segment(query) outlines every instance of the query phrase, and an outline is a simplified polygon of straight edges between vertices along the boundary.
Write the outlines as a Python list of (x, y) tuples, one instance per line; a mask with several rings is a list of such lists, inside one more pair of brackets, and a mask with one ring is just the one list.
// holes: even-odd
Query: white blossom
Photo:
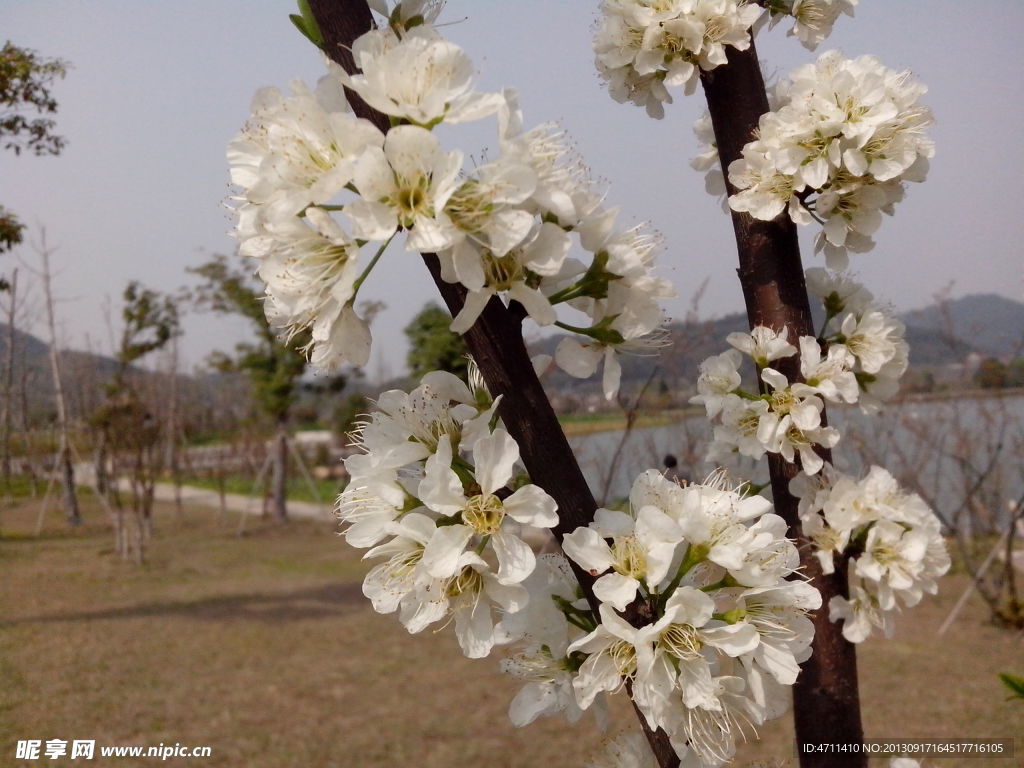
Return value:
[(562, 545), (566, 555), (592, 574), (599, 577), (594, 585), (594, 593), (601, 601), (609, 603), (619, 610), (623, 610), (635, 597), (642, 582), (653, 586), (661, 582), (668, 574), (676, 546), (682, 540), (682, 532), (664, 512), (652, 506), (642, 506), (636, 512), (636, 517), (622, 512), (604, 509), (598, 509), (589, 527), (577, 529), (563, 538)]
[(415, 126), (400, 126), (388, 131), (383, 148), (368, 147), (356, 162), (352, 178), (362, 198), (345, 206), (344, 213), (352, 220), (354, 235), (365, 240), (387, 240), (401, 227), (409, 230), (407, 249), (425, 252), (438, 250), (450, 246), (456, 237), (453, 224), (444, 211), (445, 205), (457, 187), (456, 178), (462, 164), (462, 156), (460, 152), (444, 153), (436, 137), (425, 129)]
[(797, 37), (806, 48), (813, 51), (831, 34), (832, 28), (840, 13), (845, 13), (850, 16), (854, 15), (854, 8), (859, 0), (793, 0), (789, 13), (795, 20), (789, 34)]
[(859, 394), (859, 386), (853, 370), (855, 359), (847, 347), (840, 345), (829, 346), (827, 354), (823, 357), (818, 340), (813, 337), (803, 336), (799, 338), (801, 371), (805, 384), (825, 399), (834, 402), (855, 403)]
[(849, 559), (850, 598), (834, 597), (829, 605), (832, 621), (844, 620), (843, 635), (852, 642), (862, 642), (876, 627), (888, 635), (893, 627), (892, 612), (917, 604), (925, 593), (937, 592), (937, 579), (950, 568), (950, 560), (942, 537), (939, 521), (919, 496), (902, 490), (889, 472), (874, 465), (865, 477), (859, 480), (828, 468), (817, 481), (798, 476), (791, 484), (791, 491), (801, 499), (799, 510), (805, 533), (809, 536), (826, 573), (834, 572), (836, 555), (845, 554)]
[[(779, 102), (760, 119), (756, 138), (743, 148), (742, 157), (729, 165), (729, 178), (738, 191), (729, 199), (731, 209), (768, 221), (787, 211), (795, 223), (808, 224), (813, 217), (824, 225), (815, 243), (816, 251), (824, 251), (829, 268), (845, 269), (849, 252), (864, 252), (874, 247), (872, 237), (881, 224), (882, 213), (892, 213), (893, 205), (903, 197), (903, 182), (922, 180), (935, 147), (925, 134), (932, 122), (931, 113), (918, 101), (926, 90), (906, 73), (893, 72), (869, 55), (849, 61), (833, 50), (822, 55), (816, 62), (797, 69), (777, 90)], [(815, 46), (843, 7), (850, 8), (848, 0), (805, 0), (789, 6), (798, 19), (797, 34)]]
[(707, 359), (701, 363), (699, 369), (700, 373), (697, 383), (698, 394), (690, 399), (691, 403), (704, 404), (708, 418), (713, 419), (722, 410), (726, 397), (735, 391), (742, 384), (739, 369), (741, 358), (737, 350), (733, 349)]
[(479, 94), (472, 90), (473, 65), (470, 59), (457, 45), (440, 37), (431, 26), (421, 25), (410, 30), (392, 45), (371, 50), (364, 46), (358, 58), (361, 74), (349, 75), (342, 71), (337, 75), (343, 84), (354, 91), (373, 108), (387, 115), (407, 120), (416, 125), (430, 127), (439, 122), (456, 123), (479, 120), (498, 111), (504, 101), (500, 94)]
[(752, 358), (759, 369), (763, 368), (775, 360), (791, 356), (797, 353), (797, 348), (788, 342), (788, 329), (784, 327), (780, 332), (765, 326), (756, 326), (750, 333), (734, 332), (727, 337), (727, 342), (736, 349)]
[(472, 445), (473, 473), (480, 493), (466, 494), (462, 481), (452, 467), (453, 454), (450, 441), (441, 441), (435, 453), (426, 461), (425, 474), (419, 486), (419, 497), (427, 507), (441, 515), (458, 521), (440, 529), (428, 545), (423, 558), (423, 566), (432, 577), (441, 578), (453, 575), (459, 566), (461, 556), (471, 542), (479, 539), (494, 549), (498, 564), (497, 580), (502, 584), (519, 584), (533, 571), (535, 560), (532, 550), (508, 525), (509, 521), (548, 529), (557, 524), (556, 504), (549, 495), (535, 485), (524, 485), (503, 500), (494, 494), (511, 480), (514, 466), (519, 458), (518, 446), (505, 430), (497, 429), (493, 433), (478, 440)]
[(663, 117), (663, 104), (673, 101), (667, 87), (681, 87), (688, 93), (694, 92), (701, 70), (707, 71), (726, 63), (726, 46), (746, 51), (750, 44), (750, 27), (762, 13), (758, 4), (734, 0), (671, 0), (655, 3), (644, 0), (605, 0), (593, 43), (598, 72), (607, 82), (611, 94), (617, 102), (629, 101), (645, 108), (651, 117)]
[(231, 182), (242, 190), (242, 200), (278, 216), (295, 216), (308, 205), (325, 203), (339, 193), (352, 178), (354, 160), (365, 147), (382, 145), (384, 137), (372, 123), (355, 117), (349, 110), (339, 82), (329, 75), (322, 79), (315, 92), (299, 80), (292, 83), (293, 96), (287, 97), (274, 88), (264, 88), (257, 92), (252, 102), (252, 114), (244, 130), (229, 143), (227, 155), (231, 168)]

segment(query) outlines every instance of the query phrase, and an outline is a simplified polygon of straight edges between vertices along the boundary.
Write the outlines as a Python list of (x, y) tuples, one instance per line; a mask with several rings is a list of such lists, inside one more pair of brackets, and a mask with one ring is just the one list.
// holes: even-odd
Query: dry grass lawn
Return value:
[[(416, 768), (578, 766), (602, 738), (589, 718), (567, 735), (560, 721), (543, 721), (521, 731), (511, 727), (504, 712), (518, 685), (498, 673), (495, 660), (463, 660), (450, 631), (409, 636), (394, 619), (373, 614), (358, 585), (366, 566), (325, 524), (294, 523), (282, 529), (250, 522), (247, 537), (237, 538), (235, 519), (217, 525), (210, 510), (189, 511), (183, 521), (161, 508), (148, 564), (141, 568), (116, 560), (102, 514), (87, 506), (85, 526), (69, 532), (54, 511), (41, 539), (31, 537), (37, 507), (29, 500), (0, 510), (0, 765), (103, 765), (103, 761), (15, 761), (15, 742), (20, 739), (92, 739), (108, 745), (210, 745), (213, 757), (171, 760), (161, 764), (258, 768), (377, 768), (412, 765)], [(1018, 757), (1008, 760), (932, 760), (940, 768), (1024, 765), (1024, 703), (1008, 702), (996, 676), (1001, 671), (1024, 673), (1024, 646), (1017, 637), (986, 624), (984, 606), (972, 599), (951, 632), (939, 639), (934, 632), (967, 582), (962, 574), (947, 578), (943, 594), (901, 618), (895, 640), (867, 642), (860, 656), (866, 730), (869, 737), (1016, 737)], [(762, 730), (763, 743), (744, 746), (743, 758), (796, 766), (787, 723)], [(111, 766), (156, 766), (159, 758), (109, 760)], [(622, 704), (613, 713), (616, 726), (631, 726), (631, 712)]]

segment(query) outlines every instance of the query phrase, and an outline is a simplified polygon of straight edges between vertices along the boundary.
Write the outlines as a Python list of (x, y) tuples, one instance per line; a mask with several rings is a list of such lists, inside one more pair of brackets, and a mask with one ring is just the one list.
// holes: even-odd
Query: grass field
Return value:
[[(569, 436), (583, 435), (608, 431), (620, 431), (625, 429), (627, 421), (626, 414), (620, 410), (615, 412), (589, 413), (577, 413), (562, 415), (559, 419), (565, 434)], [(649, 413), (642, 413), (637, 416), (634, 428), (655, 427), (676, 423), (690, 414), (700, 412), (693, 409), (685, 410), (666, 410)]]
[[(337, 480), (323, 480), (313, 479), (313, 487), (304, 477), (293, 470), (286, 479), (286, 495), (289, 500), (328, 504), (332, 504), (338, 495), (344, 488), (344, 482)], [(247, 475), (234, 474), (224, 477), (224, 492), (248, 496), (254, 494), (254, 478)], [(217, 479), (207, 476), (185, 475), (181, 484), (219, 491), (221, 486)], [(255, 492), (269, 493), (268, 482), (255, 488)]]
[[(602, 738), (589, 717), (569, 733), (551, 719), (517, 731), (504, 714), (518, 685), (498, 673), (496, 660), (463, 660), (450, 630), (410, 637), (394, 619), (373, 614), (358, 585), (366, 566), (326, 525), (294, 522), (283, 528), (252, 523), (247, 537), (236, 537), (234, 520), (217, 527), (213, 511), (191, 511), (179, 522), (169, 509), (158, 510), (157, 531), (146, 566), (138, 567), (116, 560), (104, 519), (94, 507), (85, 506), (86, 525), (70, 532), (52, 510), (42, 538), (32, 538), (37, 508), (27, 499), (0, 511), (0, 766), (105, 764), (103, 760), (15, 761), (15, 742), (20, 739), (95, 739), (98, 745), (210, 745), (212, 757), (184, 759), (110, 758), (110, 767), (170, 765), (253, 767), (422, 768), (578, 766)], [(1024, 673), (1024, 646), (1019, 638), (986, 624), (984, 607), (973, 598), (951, 631), (939, 639), (934, 632), (967, 583), (963, 574), (946, 578), (943, 594), (900, 618), (894, 640), (866, 642), (859, 657), (868, 737), (1016, 737), (1016, 759), (935, 760), (927, 764), (944, 768), (1024, 765), (1024, 703), (1008, 702), (996, 675), (1003, 670)], [(741, 762), (796, 765), (787, 720), (762, 729), (763, 743), (744, 745)], [(631, 710), (622, 702), (612, 710), (616, 727), (633, 726)]]

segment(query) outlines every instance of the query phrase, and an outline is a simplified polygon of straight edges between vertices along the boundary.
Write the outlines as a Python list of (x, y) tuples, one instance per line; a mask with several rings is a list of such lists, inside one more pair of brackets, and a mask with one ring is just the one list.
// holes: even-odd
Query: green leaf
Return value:
[(321, 32), (307, 0), (298, 0), (297, 4), (301, 15), (295, 14), (290, 14), (289, 18), (298, 30), (311, 42), (319, 48), (323, 49), (323, 36)]
[(1007, 700), (1020, 699), (1024, 699), (1024, 678), (1006, 673), (1000, 673), (999, 677), (1002, 681), (1013, 693)]
[(315, 44), (315, 42), (305, 27), (305, 23), (301, 16), (294, 14), (290, 14), (289, 18), (301, 34)]
[(298, 0), (298, 6), (306, 24), (306, 28), (310, 34), (312, 42), (322, 49), (324, 40), (317, 21), (307, 0)]

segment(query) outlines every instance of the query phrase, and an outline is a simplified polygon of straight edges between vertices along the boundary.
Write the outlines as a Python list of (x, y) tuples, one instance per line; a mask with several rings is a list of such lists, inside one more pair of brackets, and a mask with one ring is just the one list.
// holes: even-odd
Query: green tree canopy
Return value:
[[(50, 90), (55, 79), (64, 77), (69, 66), (65, 60), (41, 57), (36, 51), (16, 46), (8, 40), (0, 52), (0, 144), (19, 155), (24, 149), (36, 155), (59, 154), (65, 145), (65, 139), (54, 133), (55, 121), (47, 116), (56, 112), (57, 102)], [(23, 225), (13, 213), (0, 205), (0, 252), (8, 250), (22, 241)], [(0, 288), (5, 283), (0, 278)]]
[[(278, 423), (285, 422), (296, 399), (298, 381), (306, 369), (306, 357), (297, 349), (284, 343), (266, 321), (262, 299), (263, 289), (242, 266), (233, 264), (224, 255), (215, 255), (210, 262), (189, 270), (204, 280), (193, 296), (198, 307), (214, 312), (241, 315), (250, 321), (256, 336), (255, 342), (236, 344), (234, 357), (221, 353), (215, 353), (210, 361), (221, 371), (237, 371), (245, 373), (253, 387), (253, 394), (261, 411)], [(300, 348), (306, 340), (301, 334), (292, 341)]]
[(982, 388), (987, 388), (996, 389), (1005, 387), (1007, 384), (1007, 368), (1006, 364), (996, 358), (990, 357), (981, 361), (977, 370), (974, 376), (975, 383)]
[(37, 155), (59, 154), (65, 145), (64, 138), (53, 133), (55, 122), (52, 118), (40, 116), (55, 113), (58, 105), (50, 90), (54, 80), (65, 76), (70, 64), (63, 60), (42, 57), (34, 51), (16, 46), (7, 40), (0, 54), (0, 134), (4, 149), (11, 149), (18, 155), (25, 149)]
[(464, 379), (467, 375), (468, 361), (468, 350), (462, 336), (449, 330), (451, 315), (435, 303), (431, 301), (416, 315), (404, 329), (410, 345), (407, 357), (407, 364), (413, 377), (418, 379), (432, 370), (446, 370)]

